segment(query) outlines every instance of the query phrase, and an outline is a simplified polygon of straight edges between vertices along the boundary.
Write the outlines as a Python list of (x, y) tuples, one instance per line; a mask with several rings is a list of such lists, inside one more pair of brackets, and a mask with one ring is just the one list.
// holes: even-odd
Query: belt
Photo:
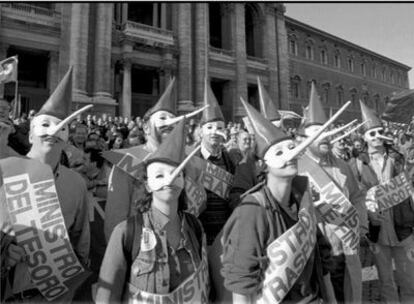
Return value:
[(31, 289), (25, 290), (24, 291), (16, 293), (11, 297), (11, 300), (23, 300), (32, 298), (40, 294), (39, 290), (35, 288)]

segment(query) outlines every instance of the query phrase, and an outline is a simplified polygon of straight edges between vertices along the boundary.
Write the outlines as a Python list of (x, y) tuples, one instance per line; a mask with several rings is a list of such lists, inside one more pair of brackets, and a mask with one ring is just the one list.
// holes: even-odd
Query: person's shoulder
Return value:
[(86, 190), (86, 184), (82, 176), (77, 172), (63, 165), (60, 165), (59, 168), (59, 175), (60, 175), (70, 183), (71, 183), (72, 186), (77, 187), (85, 187)]

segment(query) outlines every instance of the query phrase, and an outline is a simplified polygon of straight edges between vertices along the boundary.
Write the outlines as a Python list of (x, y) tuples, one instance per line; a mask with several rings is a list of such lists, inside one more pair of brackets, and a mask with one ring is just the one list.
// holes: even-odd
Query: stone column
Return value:
[[(177, 18), (178, 47), (179, 51), (178, 62), (178, 73), (177, 82), (178, 100), (191, 100), (195, 103), (193, 92), (194, 80), (192, 72), (193, 63), (192, 58), (192, 14), (191, 16), (192, 7), (196, 3), (178, 3), (174, 13), (177, 13)], [(186, 105), (179, 102), (178, 107), (178, 111), (185, 111)]]
[(60, 79), (59, 78), (59, 53), (55, 51), (50, 51), (49, 56), (48, 82), (49, 92), (52, 93), (56, 87)]
[(159, 25), (158, 14), (158, 10), (159, 4), (157, 3), (153, 3), (153, 24), (151, 24), (155, 27), (158, 27)]
[(208, 3), (194, 3), (195, 7), (195, 37), (194, 46), (195, 57), (194, 78), (195, 82), (193, 86), (194, 86), (195, 90), (194, 95), (195, 100), (194, 101), (195, 106), (199, 106), (203, 104), (204, 86), (204, 81), (207, 67), (206, 64), (206, 56), (208, 56), (209, 37), (208, 28)]
[(128, 3), (123, 3), (121, 4), (122, 6), (122, 26), (128, 19)]
[[(6, 59), (7, 53), (7, 51), (8, 45), (5, 44), (0, 42), (0, 61)], [(4, 84), (2, 83), (0, 83), (0, 98), (3, 98), (4, 96)]]
[[(160, 26), (162, 29), (166, 29), (167, 19), (167, 3), (162, 3), (164, 2), (160, 3), (161, 7), (161, 15)], [(175, 3), (174, 5), (176, 5)]]
[(132, 97), (131, 84), (131, 61), (129, 60), (124, 60), (123, 65), (123, 80), (122, 95), (121, 110), (120, 112), (122, 116), (127, 117), (131, 117), (131, 101)]
[(74, 93), (73, 99), (77, 102), (88, 102), (87, 91), (87, 69), (88, 47), (89, 17), (89, 3), (72, 3), (71, 18), (70, 52), (70, 63), (73, 67), (74, 71), (73, 85)]
[(270, 96), (272, 100), (278, 108), (280, 106), (278, 99), (279, 95), (278, 93), (279, 89), (278, 68), (278, 64), (277, 51), (276, 33), (275, 31), (276, 25), (275, 21), (276, 17), (276, 9), (274, 5), (275, 4), (265, 3), (265, 16), (264, 33), (264, 37), (266, 37), (266, 41), (264, 44), (264, 56), (267, 60), (268, 64), (268, 91)]
[(275, 18), (276, 28), (275, 30), (276, 34), (276, 39), (278, 66), (278, 81), (279, 85), (278, 96), (278, 100), (279, 104), (277, 105), (279, 109), (289, 109), (289, 59), (288, 48), (287, 29), (286, 31), (284, 12), (285, 14), (285, 8), (283, 4), (277, 4), (276, 14)]
[(95, 45), (94, 52), (95, 50), (94, 63), (94, 84), (93, 88), (94, 102), (103, 103), (114, 103), (111, 94), (111, 60), (112, 36), (113, 3), (97, 3), (97, 10), (95, 32)]
[(236, 70), (236, 80), (234, 93), (233, 98), (233, 119), (238, 118), (245, 115), (245, 111), (240, 101), (240, 96), (247, 102), (247, 58), (246, 51), (245, 28), (245, 4), (241, 3), (235, 3), (235, 8), (233, 26), (233, 39), (235, 40), (233, 44), (235, 46)]

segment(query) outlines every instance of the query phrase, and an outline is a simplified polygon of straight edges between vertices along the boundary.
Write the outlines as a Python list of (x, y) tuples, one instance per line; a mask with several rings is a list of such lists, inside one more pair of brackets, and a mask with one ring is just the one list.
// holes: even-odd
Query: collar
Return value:
[(150, 215), (154, 226), (157, 230), (163, 230), (168, 223), (170, 222), (170, 218), (166, 215), (160, 211), (160, 210), (153, 206), (151, 209)]
[[(372, 149), (374, 148), (368, 147), (367, 151), (369, 156), (371, 156), (375, 154), (380, 154), (381, 156), (381, 154), (382, 153), (377, 150)], [(384, 157), (387, 153), (386, 149), (384, 149), (384, 153), (382, 154)]]
[(216, 155), (214, 155), (209, 151), (207, 149), (202, 143), (201, 146), (201, 153), (204, 159), (207, 159), (211, 156), (215, 157), (220, 159), (222, 157), (222, 153), (221, 149)]

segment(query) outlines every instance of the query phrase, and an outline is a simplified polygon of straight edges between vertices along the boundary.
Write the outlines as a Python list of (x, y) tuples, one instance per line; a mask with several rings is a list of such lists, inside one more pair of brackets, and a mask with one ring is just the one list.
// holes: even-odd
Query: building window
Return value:
[(348, 69), (350, 72), (354, 72), (354, 59), (351, 57), (349, 57), (348, 60)]
[(401, 76), (399, 72), (397, 72), (396, 75), (396, 83), (397, 85), (401, 85)]
[(297, 43), (295, 39), (293, 38), (292, 37), (289, 41), (289, 50), (290, 54), (291, 54), (296, 56), (297, 54)]
[(339, 52), (338, 54), (337, 52), (334, 56), (334, 65), (336, 68), (340, 68), (341, 66), (341, 60)]
[(296, 99), (300, 98), (300, 92), (301, 80), (299, 76), (296, 76), (292, 78), (291, 83), (291, 93), (292, 97)]
[(377, 77), (377, 69), (375, 64), (373, 64), (372, 69), (372, 77), (375, 78)]
[(350, 99), (353, 105), (356, 106), (357, 102), (357, 90), (354, 88), (353, 87), (350, 91)]
[(379, 111), (380, 113), (380, 97), (377, 93), (376, 96), (375, 94), (373, 98), (374, 102), (374, 107), (378, 114)]
[(361, 64), (361, 74), (364, 76), (366, 76), (366, 66), (364, 62), (362, 63)]
[(259, 57), (260, 59), (263, 55), (262, 48), (262, 40), (263, 35), (262, 30), (262, 25), (263, 23), (256, 4), (252, 3), (246, 3), (245, 8), (245, 30), (246, 48), (246, 52), (248, 56)]
[(308, 44), (306, 47), (306, 59), (311, 60), (313, 60), (314, 57), (313, 46)]
[(393, 71), (390, 71), (390, 77), (389, 78), (391, 83), (394, 84), (395, 84), (394, 74)]
[(381, 79), (382, 81), (386, 81), (386, 69), (385, 66), (382, 70), (381, 75)]
[(324, 83), (322, 86), (322, 102), (324, 103), (328, 103), (329, 99), (329, 95), (330, 85), (329, 83)]
[(338, 86), (337, 88), (336, 95), (336, 100), (338, 105), (342, 105), (344, 102), (344, 94), (342, 86)]
[(324, 49), (322, 49), (320, 54), (321, 56), (321, 63), (326, 65), (327, 63), (328, 65), (328, 60), (327, 51)]

